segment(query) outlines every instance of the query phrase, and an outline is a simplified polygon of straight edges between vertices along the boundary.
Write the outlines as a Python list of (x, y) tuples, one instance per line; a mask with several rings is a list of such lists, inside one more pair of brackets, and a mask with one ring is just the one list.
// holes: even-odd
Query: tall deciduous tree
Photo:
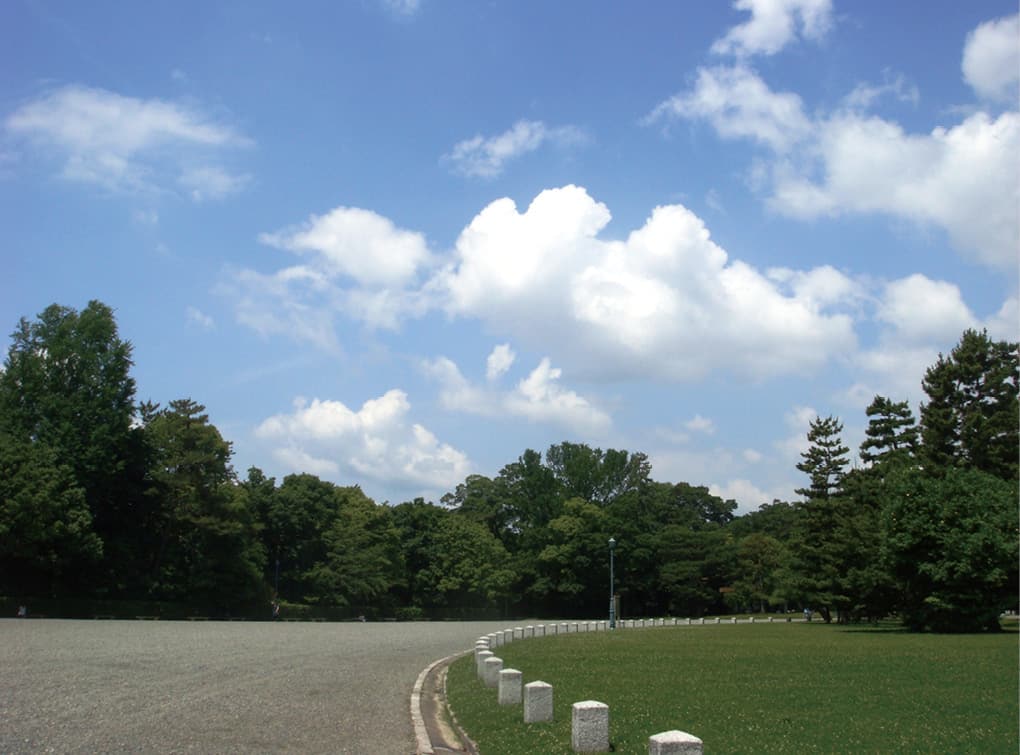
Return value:
[(999, 614), (1005, 608), (1016, 608), (1018, 584), (1018, 539), (1016, 485), (978, 470), (950, 467), (936, 476), (928, 470), (904, 469), (886, 479), (884, 494), (885, 557), (899, 593), (898, 608), (908, 626), (918, 630), (953, 631), (999, 630)]
[(1020, 450), (1020, 360), (1017, 343), (991, 341), (986, 332), (967, 330), (948, 357), (940, 355), (937, 363), (928, 369), (922, 383), (929, 400), (921, 409), (921, 429), (926, 466), (934, 470), (952, 467), (971, 467), (1008, 480), (1018, 480), (1018, 457)]
[(0, 589), (7, 595), (59, 596), (89, 588), (77, 578), (102, 555), (102, 543), (92, 528), (92, 517), (85, 500), (84, 491), (78, 486), (70, 467), (62, 463), (55, 452), (45, 445), (14, 440), (10, 435), (0, 432)]
[[(12, 342), (0, 378), (0, 431), (7, 433), (15, 443), (39, 444), (52, 449), (61, 464), (69, 467), (91, 513), (93, 531), (104, 541), (119, 540), (134, 523), (129, 497), (135, 492), (128, 477), (141, 471), (131, 463), (138, 458), (137, 435), (133, 430), (135, 384), (130, 375), (132, 344), (120, 338), (112, 310), (102, 302), (92, 301), (80, 312), (53, 304), (32, 321), (22, 318), (12, 336)], [(116, 549), (106, 548), (108, 555)]]

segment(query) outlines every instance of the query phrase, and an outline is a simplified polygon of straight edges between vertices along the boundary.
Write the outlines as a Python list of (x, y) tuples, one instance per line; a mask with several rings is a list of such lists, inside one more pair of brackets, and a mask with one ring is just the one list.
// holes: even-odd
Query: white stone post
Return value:
[(524, 631), (523, 627), (515, 627), (513, 630), (513, 635), (514, 639), (517, 639), (518, 631), (520, 634), (520, 638), (523, 639), (524, 637)]
[(553, 687), (549, 684), (542, 681), (536, 681), (524, 685), (524, 723), (531, 723), (553, 720)]
[(513, 629), (505, 629), (503, 632), (503, 644), (507, 644), (513, 641)]
[(495, 657), (489, 657), (484, 662), (484, 675), (483, 679), (485, 686), (492, 688), (497, 688), (499, 683), (499, 674), (503, 667), (503, 659)]
[(525, 627), (526, 636), (529, 638), (534, 638), (535, 634), (535, 628), (532, 624)]
[(499, 672), (498, 685), (498, 703), (501, 705), (513, 705), (520, 704), (522, 699), (522, 672), (515, 669), (503, 669)]
[(479, 652), (476, 657), (477, 674), (478, 678), (484, 680), (485, 666), (487, 659), (494, 657), (494, 653), (488, 650), (484, 650)]
[(755, 622), (755, 618), (754, 616), (750, 616), (749, 618), (749, 622), (750, 624), (754, 624)]
[(649, 755), (660, 755), (699, 754), (703, 753), (703, 743), (701, 739), (682, 731), (673, 730), (654, 735), (649, 738), (649, 746), (648, 751)]
[(578, 634), (579, 630), (579, 623), (574, 621), (573, 626), (573, 632)]
[(597, 701), (589, 700), (572, 704), (572, 749), (579, 753), (595, 753), (609, 751), (609, 710), (608, 705)]
[(735, 616), (734, 615), (731, 619), (731, 623), (733, 624), (737, 624), (737, 617)]
[(563, 634), (569, 633), (569, 625), (566, 623), (560, 623), (560, 628)]

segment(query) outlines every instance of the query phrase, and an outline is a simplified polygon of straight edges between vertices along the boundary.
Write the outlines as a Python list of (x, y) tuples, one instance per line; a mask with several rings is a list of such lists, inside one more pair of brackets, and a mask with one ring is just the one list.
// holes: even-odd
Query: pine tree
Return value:
[(1020, 362), (1017, 343), (993, 342), (984, 331), (967, 330), (948, 357), (940, 355), (937, 363), (928, 369), (922, 383), (930, 402), (921, 406), (921, 432), (926, 468), (932, 471), (954, 467), (974, 468), (1007, 480), (1017, 480), (1020, 451)]
[(840, 493), (842, 480), (847, 466), (849, 449), (843, 445), (840, 437), (843, 427), (837, 418), (830, 416), (824, 419), (817, 417), (811, 423), (807, 437), (810, 444), (808, 451), (802, 453), (803, 461), (797, 465), (797, 469), (810, 475), (810, 486), (794, 491), (810, 500), (827, 500)]
[(866, 432), (866, 438), (860, 446), (860, 456), (863, 462), (875, 467), (893, 462), (912, 459), (916, 456), (918, 448), (918, 431), (913, 414), (906, 401), (893, 403), (889, 398), (877, 395), (865, 411), (870, 419)]

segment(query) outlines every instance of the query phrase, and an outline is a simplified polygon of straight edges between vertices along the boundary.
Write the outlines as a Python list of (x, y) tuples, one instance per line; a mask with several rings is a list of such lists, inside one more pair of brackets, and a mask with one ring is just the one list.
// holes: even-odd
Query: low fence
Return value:
[[(543, 681), (522, 684), (523, 674), (519, 669), (504, 668), (504, 661), (495, 654), (496, 649), (517, 640), (585, 632), (609, 631), (609, 623), (605, 621), (573, 621), (508, 628), (481, 636), (475, 641), (474, 654), (477, 675), (484, 685), (497, 691), (497, 704), (502, 705), (522, 705), (524, 723), (551, 721), (553, 717), (553, 686)], [(571, 725), (572, 749), (579, 753), (610, 752), (608, 705), (594, 699), (573, 703)], [(620, 620), (616, 622), (616, 629), (628, 629), (715, 624), (760, 623), (787, 623), (806, 619), (749, 617), (744, 620), (734, 616), (727, 618), (697, 619), (685, 618)], [(648, 745), (649, 755), (664, 755), (675, 753), (703, 753), (703, 741), (692, 734), (677, 729), (650, 735)]]

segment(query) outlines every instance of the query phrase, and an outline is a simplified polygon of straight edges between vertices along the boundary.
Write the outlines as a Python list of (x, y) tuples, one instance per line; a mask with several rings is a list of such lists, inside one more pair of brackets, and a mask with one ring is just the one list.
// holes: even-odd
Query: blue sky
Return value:
[(122, 335), (133, 342), (139, 399), (199, 401), (234, 447), (238, 472), (254, 464), (277, 478), (299, 470), (362, 488), (377, 501), (436, 500), (473, 472), (492, 476), (523, 452), (566, 440), (648, 453), (656, 480), (702, 484), (750, 510), (775, 498), (791, 500), (803, 477), (795, 468), (811, 418), (834, 414), (845, 422), (844, 441), (856, 449), (867, 421), (864, 410), (876, 393), (919, 405), (923, 371), (970, 326), (1018, 339), (1018, 165), (1020, 161), (1018, 22), (1016, 2), (859, 2), (776, 0), (699, 3), (375, 1), (279, 4), (250, 2), (89, 3), (12, 0), (0, 13), (0, 248), (5, 272), (0, 317), (8, 331), (54, 302), (79, 308), (95, 297), (115, 308)]

